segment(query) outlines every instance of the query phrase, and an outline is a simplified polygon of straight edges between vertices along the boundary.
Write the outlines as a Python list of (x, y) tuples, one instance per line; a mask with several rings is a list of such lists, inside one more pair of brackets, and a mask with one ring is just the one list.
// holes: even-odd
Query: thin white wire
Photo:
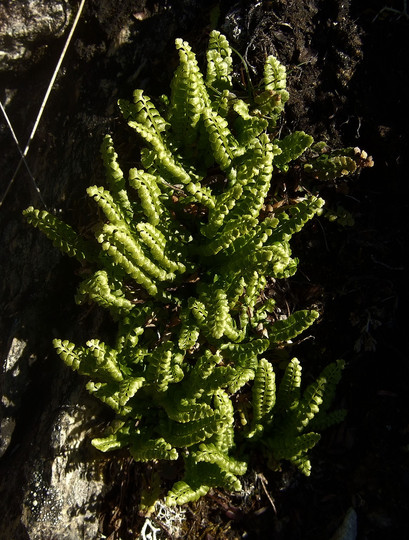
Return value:
[(2, 103), (0, 101), (0, 107), (7, 124), (14, 140), (21, 157), (22, 161), (23, 161), (29, 175), (32, 180), (35, 187), (42, 202), (46, 206), (43, 200), (39, 189), (37, 185), (33, 174), (30, 168), (24, 155), (19, 142), (6, 111)]
[[(3, 203), (10, 189), (14, 182), (23, 162), (24, 162), (29, 150), (32, 141), (34, 137), (53, 86), (70, 43), (81, 15), (86, 0), (81, 0), (79, 8), (68, 36), (65, 44), (54, 71), (45, 94), (36, 119), (27, 143), (21, 155), (21, 157), (16, 169), (0, 202), (0, 208)], [(39, 192), (38, 186), (37, 191)]]

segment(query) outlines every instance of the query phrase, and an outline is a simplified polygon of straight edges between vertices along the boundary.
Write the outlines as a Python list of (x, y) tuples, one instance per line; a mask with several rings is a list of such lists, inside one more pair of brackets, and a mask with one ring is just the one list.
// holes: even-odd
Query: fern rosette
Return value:
[[(81, 238), (73, 229), (50, 214), (30, 208), (24, 212), (28, 220), (48, 235), (62, 251), (94, 266), (95, 272), (80, 284), (76, 299), (78, 303), (93, 302), (109, 310), (119, 327), (116, 342), (112, 347), (94, 338), (81, 347), (64, 340), (54, 339), (55, 349), (68, 366), (91, 379), (86, 388), (115, 411), (120, 419), (111, 435), (92, 441), (101, 452), (126, 447), (136, 461), (184, 459), (184, 477), (168, 492), (167, 504), (181, 504), (198, 498), (217, 485), (230, 490), (240, 490), (239, 476), (246, 472), (246, 462), (238, 458), (237, 441), (261, 439), (272, 460), (289, 459), (305, 473), (309, 473), (308, 451), (320, 436), (308, 430), (315, 416), (321, 427), (343, 364), (333, 364), (300, 396), (300, 363), (294, 359), (289, 363), (281, 382), (277, 382), (268, 352), (278, 344), (291, 340), (311, 325), (319, 314), (315, 311), (300, 310), (284, 320), (273, 322), (274, 301), (265, 299), (268, 281), (290, 277), (297, 269), (297, 259), (291, 256), (290, 239), (323, 208), (324, 200), (310, 195), (274, 215), (264, 215), (274, 169), (283, 172), (311, 146), (313, 138), (300, 131), (278, 140), (276, 126), (287, 100), (286, 70), (274, 56), (266, 60), (263, 87), (251, 103), (239, 98), (233, 93), (231, 49), (225, 37), (215, 30), (210, 36), (205, 77), (188, 43), (176, 40), (180, 62), (172, 82), (170, 99), (163, 99), (161, 114), (153, 101), (140, 90), (134, 91), (133, 102), (119, 100), (121, 112), (141, 141), (141, 161), (124, 176), (110, 136), (105, 137), (101, 150), (106, 171), (107, 187), (92, 186), (86, 191), (100, 208), (105, 219), (95, 231), (95, 242)], [(236, 412), (241, 394), (248, 395), (251, 406), (240, 424)]]

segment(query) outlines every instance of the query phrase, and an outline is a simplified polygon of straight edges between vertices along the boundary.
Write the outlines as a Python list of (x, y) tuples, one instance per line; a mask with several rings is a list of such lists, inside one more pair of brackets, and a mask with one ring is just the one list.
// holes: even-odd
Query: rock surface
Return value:
[(0, 72), (14, 70), (27, 69), (30, 65), (34, 65), (45, 52), (48, 41), (61, 37), (69, 25), (72, 12), (70, 3), (63, 1), (24, 0), (26, 1), (5, 1), (0, 6)]

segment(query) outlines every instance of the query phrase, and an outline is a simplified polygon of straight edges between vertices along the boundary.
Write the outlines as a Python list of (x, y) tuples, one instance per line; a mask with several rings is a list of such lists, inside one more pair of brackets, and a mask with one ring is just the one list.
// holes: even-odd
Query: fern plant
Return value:
[[(29, 207), (24, 213), (29, 222), (45, 233), (59, 249), (95, 270), (79, 285), (76, 303), (94, 302), (109, 311), (118, 328), (115, 344), (93, 339), (81, 346), (62, 339), (54, 339), (56, 351), (68, 366), (89, 378), (86, 389), (113, 409), (119, 418), (108, 434), (91, 442), (102, 452), (126, 447), (136, 461), (181, 459), (184, 463), (184, 475), (167, 494), (167, 504), (180, 504), (195, 500), (217, 486), (236, 491), (248, 464), (237, 452), (238, 441), (259, 441), (267, 453), (271, 466), (286, 458), (309, 475), (308, 450), (316, 444), (320, 436), (309, 428), (320, 428), (340, 418), (341, 413), (327, 413), (343, 364), (339, 362), (328, 366), (313, 384), (300, 393), (301, 367), (297, 359), (290, 361), (276, 391), (275, 372), (268, 352), (306, 330), (318, 317), (317, 311), (302, 310), (274, 323), (274, 301), (268, 297), (271, 280), (291, 277), (297, 269), (297, 259), (291, 256), (290, 239), (323, 208), (324, 200), (310, 194), (272, 214), (265, 213), (274, 169), (284, 172), (312, 146), (313, 138), (301, 131), (279, 139), (277, 125), (289, 96), (286, 87), (286, 70), (273, 55), (266, 60), (262, 87), (250, 102), (234, 95), (231, 50), (225, 37), (215, 30), (210, 36), (206, 75), (202, 74), (189, 44), (179, 39), (175, 40), (181, 61), (172, 81), (170, 97), (163, 96), (156, 104), (141, 90), (134, 91), (133, 102), (119, 100), (119, 108), (141, 143), (141, 161), (124, 176), (110, 136), (105, 137), (101, 150), (106, 173), (106, 187), (91, 186), (86, 191), (102, 211), (103, 219), (95, 231), (95, 242), (79, 236), (73, 228), (49, 213)], [(240, 396), (248, 397), (248, 409), (242, 410)], [(320, 169), (312, 162), (309, 169)]]

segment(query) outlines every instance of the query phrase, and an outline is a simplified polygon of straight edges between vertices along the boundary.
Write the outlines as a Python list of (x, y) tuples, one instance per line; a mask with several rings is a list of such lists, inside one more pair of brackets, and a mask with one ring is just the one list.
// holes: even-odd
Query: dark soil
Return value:
[[(256, 458), (252, 466), (259, 476), (249, 475), (245, 482), (254, 486), (251, 496), (231, 495), (216, 491), (190, 507), (186, 514), (186, 538), (273, 538), (279, 540), (329, 540), (351, 507), (358, 513), (358, 540), (409, 537), (409, 461), (409, 422), (407, 396), (409, 373), (408, 343), (404, 319), (408, 296), (406, 272), (408, 229), (408, 159), (409, 18), (398, 1), (321, 0), (244, 2), (220, 1), (202, 5), (174, 0), (163, 13), (153, 1), (143, 3), (156, 16), (131, 29), (132, 40), (110, 55), (98, 51), (98, 45), (113, 43), (114, 29), (94, 20), (95, 11), (90, 10), (78, 31), (78, 41), (66, 62), (72, 79), (61, 78), (33, 150), (33, 168), (59, 180), (39, 187), (49, 207), (64, 208), (65, 217), (80, 228), (88, 226), (83, 191), (100, 172), (98, 149), (102, 134), (111, 129), (125, 147), (129, 135), (110, 107), (118, 95), (129, 96), (134, 86), (146, 88), (150, 94), (161, 94), (167, 87), (177, 59), (172, 44), (175, 37), (187, 38), (194, 50), (204, 52), (212, 19), (246, 59), (256, 82), (266, 55), (273, 53), (288, 67), (290, 99), (282, 130), (303, 130), (333, 146), (359, 146), (373, 156), (376, 165), (350, 180), (320, 186), (320, 192), (332, 209), (340, 205), (351, 213), (356, 223), (350, 228), (318, 218), (292, 243), (301, 262), (299, 271), (285, 287), (292, 310), (319, 303), (323, 315), (308, 339), (295, 344), (291, 353), (303, 360), (305, 378), (315, 376), (320, 368), (337, 358), (344, 358), (348, 365), (338, 391), (338, 404), (348, 410), (346, 421), (324, 433), (321, 442), (312, 453), (312, 475), (307, 479), (286, 465), (281, 472), (271, 472)], [(90, 335), (104, 323), (94, 315), (87, 319), (93, 327), (74, 330), (79, 313), (72, 303), (75, 286), (75, 264), (59, 257), (40, 239), (39, 261), (32, 260), (34, 233), (23, 226), (20, 211), (30, 204), (39, 205), (34, 190), (28, 191), (29, 180), (20, 175), (0, 210), (3, 222), (1, 263), (4, 271), (1, 303), (3, 318), (0, 327), (3, 353), (16, 325), (38, 355), (44, 353), (47, 370), (37, 373), (30, 384), (50, 387), (56, 376), (48, 360), (50, 335)], [(137, 512), (138, 493), (154, 472), (136, 465), (124, 456), (115, 456), (106, 470), (107, 480), (116, 484), (100, 505), (102, 532), (112, 540), (135, 538), (145, 519)], [(56, 63), (52, 53), (37, 64), (35, 73), (2, 76), (6, 87), (14, 76), (18, 93), (14, 102), (17, 126), (24, 135), (25, 118), (35, 116), (36, 103), (27, 107), (28, 95), (22, 88), (28, 76), (32, 76), (32, 95), (43, 95), (48, 65)], [(2, 476), (24, 460), (25, 429), (35, 429), (29, 419), (21, 424), (6, 460), (0, 463)], [(39, 418), (47, 396), (33, 405), (33, 419)], [(12, 164), (13, 146), (9, 141), (5, 147), (7, 162)], [(139, 77), (133, 78), (135, 65), (143, 65)], [(31, 402), (26, 400), (22, 415), (31, 410)], [(13, 165), (6, 165), (6, 178), (11, 177)], [(74, 155), (80, 164), (65, 159)], [(173, 471), (163, 470), (171, 478)]]

